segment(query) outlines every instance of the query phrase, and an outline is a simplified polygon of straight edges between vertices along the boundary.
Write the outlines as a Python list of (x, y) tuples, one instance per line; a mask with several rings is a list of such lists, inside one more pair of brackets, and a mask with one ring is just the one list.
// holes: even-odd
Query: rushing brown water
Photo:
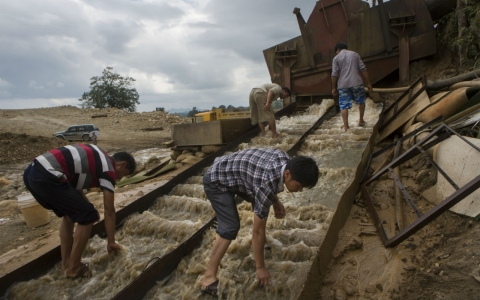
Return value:
[[(299, 154), (313, 157), (320, 166), (321, 178), (315, 188), (294, 194), (284, 192), (278, 195), (287, 210), (286, 219), (278, 220), (270, 215), (267, 224), (267, 241), (265, 249), (265, 261), (272, 278), (271, 284), (266, 288), (258, 287), (250, 242), (253, 222), (253, 212), (249, 203), (243, 202), (237, 206), (242, 226), (237, 238), (233, 241), (221, 263), (218, 275), (220, 280), (219, 291), (225, 299), (296, 299), (310, 269), (311, 263), (324, 237), (339, 198), (351, 182), (365, 146), (381, 108), (368, 100), (365, 118), (368, 128), (353, 127), (359, 117), (356, 105), (350, 112), (350, 129), (348, 133), (343, 132), (340, 114), (324, 123), (303, 145)], [(66, 279), (61, 273), (58, 265), (47, 274), (37, 279), (17, 284), (8, 292), (7, 299), (70, 299), (74, 298), (97, 299), (110, 299), (142, 272), (149, 260), (168, 253), (188, 238), (213, 216), (213, 211), (205, 196), (200, 175), (191, 178), (188, 183), (176, 187), (169, 196), (160, 197), (152, 208), (142, 214), (136, 214), (129, 217), (122, 228), (116, 234), (117, 241), (123, 246), (123, 250), (113, 258), (106, 253), (106, 241), (97, 237), (91, 239), (84, 254), (84, 260), (90, 262), (93, 277), (77, 280)], [(205, 271), (216, 234), (213, 228), (208, 230), (200, 247), (187, 257), (183, 259), (174, 273), (158, 284), (147, 294), (146, 299), (195, 299), (200, 297), (200, 280)], [(320, 105), (313, 105), (304, 114), (280, 119), (277, 123), (277, 130), (283, 134), (282, 138), (256, 137), (248, 144), (241, 144), (241, 149), (253, 147), (272, 147), (287, 151), (334, 102), (326, 100)]]

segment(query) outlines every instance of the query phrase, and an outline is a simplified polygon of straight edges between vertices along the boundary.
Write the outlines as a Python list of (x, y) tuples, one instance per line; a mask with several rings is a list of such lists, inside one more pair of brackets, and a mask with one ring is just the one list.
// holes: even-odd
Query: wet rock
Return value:
[(194, 164), (200, 161), (201, 159), (202, 158), (198, 157), (190, 155), (191, 156), (186, 157), (185, 159), (181, 161), (181, 163), (188, 164)]
[(174, 141), (172, 140), (170, 141), (168, 141), (163, 143), (165, 147), (170, 147), (174, 146)]
[(437, 174), (438, 173), (433, 170), (429, 169), (424, 169), (417, 173), (417, 174), (414, 179), (415, 179), (415, 182), (419, 185), (418, 190), (421, 192), (425, 190), (434, 185), (437, 181)]
[(410, 243), (412, 242), (405, 244), (405, 248), (411, 249), (413, 250), (417, 248), (417, 245), (414, 243)]
[(359, 249), (363, 247), (363, 240), (359, 237), (358, 237), (355, 236), (350, 239), (346, 248), (350, 250)]
[(343, 300), (347, 299), (348, 296), (346, 291), (342, 289), (340, 289), (339, 288), (335, 290), (335, 294), (334, 299), (337, 300)]
[(145, 170), (145, 164), (143, 163), (137, 163), (136, 166), (136, 168), (134, 172), (132, 173), (134, 174), (138, 174), (140, 172)]
[(0, 177), (0, 187), (6, 186), (11, 184), (12, 182), (6, 178), (4, 177)]
[(347, 293), (348, 296), (352, 296), (356, 294), (357, 292), (358, 294), (358, 288), (353, 285), (349, 284), (346, 284), (344, 288), (346, 293)]
[(195, 155), (197, 157), (203, 158), (207, 156), (207, 154), (203, 152), (196, 152)]
[(222, 147), (218, 146), (214, 146), (208, 145), (210, 146), (202, 146), (202, 147), (201, 151), (207, 154), (209, 154), (213, 153), (217, 151)]
[(181, 152), (176, 150), (172, 151), (172, 152), (170, 156), (172, 160), (176, 160), (181, 154)]
[(332, 254), (333, 258), (339, 258), (343, 253), (343, 252), (337, 249), (335, 249)]
[(323, 281), (323, 284), (326, 285), (335, 284), (333, 283), (337, 282), (337, 277), (335, 272), (327, 272), (327, 273)]
[(365, 292), (370, 293), (372, 294), (376, 292), (376, 287), (375, 287), (371, 285), (367, 285), (365, 289)]
[(181, 162), (187, 158), (189, 157), (193, 157), (193, 155), (189, 152), (185, 153), (187, 154), (183, 154), (179, 155), (176, 159), (176, 162)]
[(160, 159), (155, 156), (150, 157), (146, 162), (145, 165), (145, 169), (149, 169), (154, 167), (158, 165), (160, 163)]
[(8, 191), (6, 195), (6, 199), (13, 199), (20, 193), (16, 191), (17, 190), (12, 189)]

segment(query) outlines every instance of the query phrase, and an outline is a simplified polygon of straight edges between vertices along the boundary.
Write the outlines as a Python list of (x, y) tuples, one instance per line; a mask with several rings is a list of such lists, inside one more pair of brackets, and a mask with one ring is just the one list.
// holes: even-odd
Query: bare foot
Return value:
[(272, 138), (280, 138), (283, 136), (279, 133), (275, 134), (272, 134)]
[(358, 126), (363, 127), (365, 127), (367, 123), (364, 121), (360, 121), (358, 124)]
[(347, 132), (349, 128), (349, 126), (345, 126), (344, 124), (344, 131)]

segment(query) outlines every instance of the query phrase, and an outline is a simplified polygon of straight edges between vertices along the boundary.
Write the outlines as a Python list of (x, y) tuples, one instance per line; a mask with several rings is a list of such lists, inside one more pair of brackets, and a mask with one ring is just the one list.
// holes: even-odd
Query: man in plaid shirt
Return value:
[(278, 198), (277, 193), (282, 192), (285, 186), (289, 192), (299, 192), (305, 188), (312, 188), (318, 182), (319, 170), (313, 158), (302, 156), (291, 158), (285, 152), (275, 149), (248, 149), (215, 159), (214, 163), (204, 175), (203, 180), (205, 192), (216, 213), (218, 225), (216, 231), (218, 235), (214, 243), (209, 263), (205, 274), (201, 281), (201, 291), (210, 294), (217, 294), (218, 280), (216, 276), (219, 264), (230, 244), (236, 237), (241, 226), (234, 196), (238, 195), (252, 204), (254, 213), (252, 244), (256, 268), (257, 277), (261, 285), (269, 285), (270, 275), (265, 266), (264, 260), (265, 230), (270, 207), (273, 206), (275, 218), (281, 219), (285, 217), (285, 208)]

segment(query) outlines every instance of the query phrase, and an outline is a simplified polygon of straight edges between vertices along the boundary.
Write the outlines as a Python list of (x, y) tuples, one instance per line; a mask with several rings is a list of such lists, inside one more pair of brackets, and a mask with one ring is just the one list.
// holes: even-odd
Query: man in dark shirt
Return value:
[[(119, 152), (110, 157), (103, 150), (96, 146), (88, 144), (78, 144), (57, 148), (35, 158), (32, 164), (27, 167), (23, 176), (25, 185), (40, 205), (54, 212), (58, 217), (62, 217), (60, 232), (62, 264), (62, 272), (68, 277), (75, 278), (89, 276), (89, 266), (81, 262), (81, 256), (86, 246), (93, 225), (100, 217), (98, 212), (85, 195), (83, 189), (99, 187), (103, 190), (105, 227), (107, 235), (107, 252), (111, 253), (122, 248), (115, 241), (115, 222), (114, 189), (117, 180), (133, 172), (136, 166), (135, 160), (129, 153)], [(75, 223), (78, 223), (75, 230), (75, 236), (73, 232)]]
[(240, 222), (235, 200), (235, 193), (243, 198), (252, 203), (254, 215), (252, 242), (257, 277), (261, 285), (268, 285), (270, 280), (270, 274), (265, 265), (264, 260), (265, 230), (270, 207), (273, 206), (275, 218), (281, 219), (285, 217), (286, 211), (276, 194), (284, 190), (284, 185), (290, 193), (302, 191), (304, 187), (309, 188), (315, 186), (318, 180), (319, 172), (317, 165), (312, 158), (301, 156), (290, 158), (285, 152), (275, 149), (247, 149), (233, 154), (217, 158), (213, 164), (204, 175), (203, 180), (205, 192), (216, 213), (218, 225), (216, 231), (218, 235), (214, 243), (210, 259), (206, 272), (201, 281), (201, 289), (203, 293), (216, 294), (218, 284), (218, 280), (216, 276), (219, 264), (230, 244), (236, 237), (240, 227)]

